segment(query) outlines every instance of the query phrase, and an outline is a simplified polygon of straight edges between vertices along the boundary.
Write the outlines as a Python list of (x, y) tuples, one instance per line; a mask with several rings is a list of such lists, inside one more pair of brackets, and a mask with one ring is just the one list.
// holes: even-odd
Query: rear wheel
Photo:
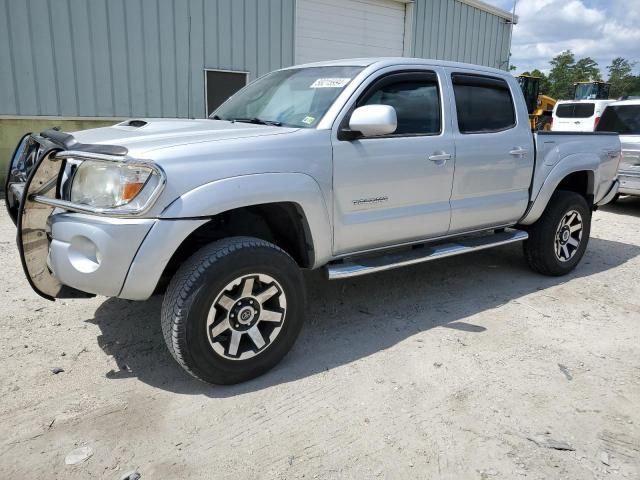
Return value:
[(213, 384), (233, 384), (256, 377), (276, 365), (288, 352), (298, 335), (303, 321), (304, 294), (301, 272), (294, 260), (280, 248), (266, 241), (248, 237), (234, 237), (212, 243), (195, 254), (176, 273), (167, 290), (162, 309), (162, 329), (167, 346), (178, 363), (195, 377)]
[(584, 254), (589, 240), (591, 219), (591, 211), (584, 197), (574, 192), (566, 191), (558, 191), (552, 196), (544, 213), (536, 223), (527, 228), (530, 238), (524, 242), (524, 251), (528, 264), (533, 270), (546, 275), (557, 276), (567, 274), (575, 268)]

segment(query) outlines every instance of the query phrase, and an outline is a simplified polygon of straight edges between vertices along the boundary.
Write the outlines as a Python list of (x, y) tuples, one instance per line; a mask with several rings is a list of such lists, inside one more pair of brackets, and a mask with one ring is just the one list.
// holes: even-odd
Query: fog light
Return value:
[(82, 273), (94, 273), (100, 266), (102, 258), (99, 250), (95, 243), (86, 237), (82, 236), (76, 236), (72, 238), (68, 251), (68, 257), (70, 262), (75, 269)]

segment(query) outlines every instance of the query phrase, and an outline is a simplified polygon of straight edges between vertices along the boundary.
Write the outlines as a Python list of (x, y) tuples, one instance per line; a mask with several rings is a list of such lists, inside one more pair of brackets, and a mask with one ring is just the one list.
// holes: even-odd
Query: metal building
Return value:
[(247, 81), (275, 69), (293, 64), (334, 58), (401, 55), (455, 60), (507, 68), (512, 15), (476, 0), (58, 0), (0, 0), (0, 116), (109, 117), (201, 117)]

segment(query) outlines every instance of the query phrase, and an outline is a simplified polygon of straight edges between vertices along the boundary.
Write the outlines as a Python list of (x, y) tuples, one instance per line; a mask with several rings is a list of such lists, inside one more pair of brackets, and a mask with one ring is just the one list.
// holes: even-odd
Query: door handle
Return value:
[(521, 147), (516, 147), (508, 153), (511, 155), (514, 156), (522, 156), (527, 154), (527, 150)]
[(447, 153), (434, 153), (428, 157), (429, 160), (435, 162), (446, 162), (446, 161), (451, 159), (452, 155)]

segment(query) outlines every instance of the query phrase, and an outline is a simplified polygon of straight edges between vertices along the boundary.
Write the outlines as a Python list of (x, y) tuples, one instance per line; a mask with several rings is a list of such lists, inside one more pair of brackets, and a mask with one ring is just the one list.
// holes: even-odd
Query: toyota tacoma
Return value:
[(324, 269), (329, 279), (343, 279), (520, 241), (531, 269), (546, 275), (563, 275), (575, 268), (587, 248), (592, 212), (615, 197), (621, 146), (617, 134), (537, 132), (530, 131), (526, 104), (515, 77), (504, 71), (474, 65), (410, 58), (379, 58), (334, 61), (286, 68), (262, 76), (228, 99), (207, 119), (131, 119), (109, 127), (68, 133), (53, 129), (24, 136), (11, 159), (6, 188), (6, 206), (17, 227), (17, 244), (26, 276), (35, 292), (48, 299), (101, 295), (143, 301), (156, 292), (165, 292), (160, 323), (167, 346), (176, 361), (193, 376), (216, 385), (248, 380), (272, 368), (290, 350), (303, 324), (305, 297), (302, 269)]

